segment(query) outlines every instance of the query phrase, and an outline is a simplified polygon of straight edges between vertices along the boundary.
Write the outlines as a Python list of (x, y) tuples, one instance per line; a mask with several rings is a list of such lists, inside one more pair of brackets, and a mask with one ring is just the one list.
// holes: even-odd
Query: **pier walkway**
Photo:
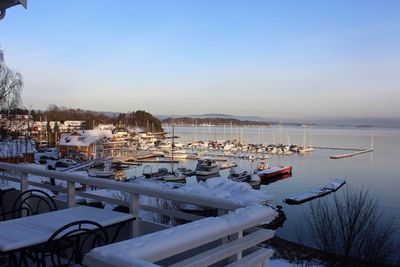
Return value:
[(330, 156), (331, 159), (339, 159), (351, 157), (358, 155), (367, 153), (372, 152), (373, 152), (373, 149), (369, 149), (360, 151), (357, 152), (344, 154), (334, 155)]

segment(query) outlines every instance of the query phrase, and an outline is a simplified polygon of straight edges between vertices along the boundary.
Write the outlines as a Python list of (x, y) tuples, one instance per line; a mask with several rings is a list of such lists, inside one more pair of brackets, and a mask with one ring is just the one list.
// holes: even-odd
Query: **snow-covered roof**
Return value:
[(95, 129), (93, 130), (79, 130), (75, 132), (79, 133), (82, 136), (88, 136), (100, 138), (112, 138), (112, 131), (110, 130), (105, 130)]
[(128, 131), (131, 133), (140, 133), (144, 132), (144, 129), (139, 127), (136, 127), (132, 128), (128, 128)]
[(89, 146), (96, 143), (99, 139), (99, 138), (92, 136), (80, 136), (68, 135), (64, 135), (60, 138), (59, 145), (66, 146), (82, 146), (84, 147)]
[(24, 153), (37, 153), (35, 145), (33, 141), (28, 139), (29, 140), (23, 139), (18, 139), (14, 140), (11, 140), (3, 142), (0, 142), (0, 158), (17, 157), (22, 157)]
[(95, 144), (98, 140), (103, 139), (111, 139), (112, 137), (112, 131), (110, 130), (102, 130), (97, 129), (93, 130), (78, 130), (74, 132), (71, 134), (64, 135), (60, 138), (59, 145), (68, 146), (90, 146), (91, 144)]
[(114, 130), (115, 128), (116, 127), (112, 124), (99, 124), (98, 126), (97, 124), (97, 129), (102, 130)]

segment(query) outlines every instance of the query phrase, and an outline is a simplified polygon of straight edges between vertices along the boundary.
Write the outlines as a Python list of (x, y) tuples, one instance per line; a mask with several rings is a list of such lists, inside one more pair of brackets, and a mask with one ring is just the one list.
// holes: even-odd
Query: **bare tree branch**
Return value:
[(342, 196), (335, 194), (333, 205), (324, 200), (320, 200), (310, 205), (310, 213), (307, 218), (312, 234), (318, 245), (325, 253), (328, 266), (365, 266), (365, 263), (384, 263), (392, 260), (395, 250), (395, 246), (394, 241), (395, 231), (393, 219), (385, 217), (383, 211), (379, 206), (377, 198), (373, 197), (368, 190), (364, 189), (356, 190), (347, 187)]

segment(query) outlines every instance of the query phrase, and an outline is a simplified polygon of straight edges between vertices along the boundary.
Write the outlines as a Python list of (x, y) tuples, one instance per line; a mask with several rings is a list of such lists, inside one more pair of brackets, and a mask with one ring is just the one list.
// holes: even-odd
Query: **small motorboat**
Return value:
[(219, 174), (220, 168), (220, 167), (215, 161), (208, 158), (202, 158), (204, 159), (199, 159), (196, 168), (196, 175), (201, 176), (208, 176), (216, 174)]
[(248, 185), (254, 186), (259, 185), (261, 181), (259, 176), (255, 174), (252, 174), (252, 175), (238, 167), (232, 167), (230, 170), (230, 175), (227, 177), (233, 181), (240, 182), (246, 182), (250, 184)]
[(148, 165), (144, 167), (143, 172), (143, 176), (148, 179), (157, 180), (171, 181), (175, 181), (184, 180), (186, 177), (187, 176), (183, 174), (178, 172), (168, 172), (170, 171), (166, 168), (159, 168), (157, 172), (151, 172), (151, 167), (152, 166)]
[(261, 162), (257, 164), (257, 167), (254, 173), (260, 176), (261, 180), (263, 180), (279, 176), (292, 173), (292, 166), (276, 166), (272, 167), (268, 166), (269, 165), (264, 162)]

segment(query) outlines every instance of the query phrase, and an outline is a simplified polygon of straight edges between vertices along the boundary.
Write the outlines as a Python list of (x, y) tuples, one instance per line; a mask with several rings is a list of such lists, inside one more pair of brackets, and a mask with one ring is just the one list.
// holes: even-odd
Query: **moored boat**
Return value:
[(218, 174), (220, 170), (220, 167), (215, 161), (208, 158), (202, 158), (204, 159), (199, 159), (196, 168), (196, 175), (201, 176), (207, 176), (211, 175)]
[(280, 176), (281, 175), (288, 174), (292, 173), (292, 166), (276, 166), (270, 167), (266, 164), (263, 162), (262, 162), (257, 165), (257, 169), (254, 172), (254, 174), (256, 174), (260, 176), (261, 180), (268, 179), (274, 177)]
[(230, 170), (230, 174), (228, 177), (230, 180), (238, 182), (247, 182), (248, 184), (252, 186), (256, 186), (260, 184), (260, 178), (258, 175), (254, 174), (252, 174), (252, 175), (238, 167), (232, 167)]
[(175, 172), (169, 172), (167, 168), (159, 168), (156, 173), (151, 171), (151, 167), (152, 166), (148, 165), (144, 167), (143, 172), (143, 176), (148, 179), (155, 180), (174, 181), (178, 181), (183, 180), (187, 177), (184, 174)]

